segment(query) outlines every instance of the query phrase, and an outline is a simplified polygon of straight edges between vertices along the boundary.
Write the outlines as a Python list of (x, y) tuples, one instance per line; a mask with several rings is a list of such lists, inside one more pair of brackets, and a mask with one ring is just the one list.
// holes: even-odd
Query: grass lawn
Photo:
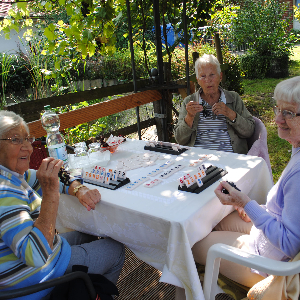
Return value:
[(279, 82), (285, 79), (296, 76), (300, 76), (300, 46), (295, 46), (294, 48), (293, 55), (289, 58), (291, 59), (290, 68), (290, 73), (289, 77), (277, 79), (272, 78), (251, 80), (246, 79), (243, 81), (245, 93), (241, 96), (250, 112), (255, 116), (260, 118), (264, 123), (267, 129), (268, 135), (268, 147), (272, 170), (273, 170), (274, 183), (277, 181), (290, 158), (291, 152), (291, 145), (287, 142), (279, 138), (277, 134), (277, 128), (274, 119), (274, 115), (272, 109), (274, 103), (272, 98), (275, 87)]

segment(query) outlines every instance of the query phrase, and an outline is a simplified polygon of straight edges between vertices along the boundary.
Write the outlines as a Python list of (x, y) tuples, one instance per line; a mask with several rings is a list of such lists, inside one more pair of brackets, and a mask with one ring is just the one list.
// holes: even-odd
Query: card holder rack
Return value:
[(125, 178), (118, 178), (117, 181), (115, 181), (111, 180), (109, 184), (97, 182), (88, 179), (84, 179), (83, 178), (84, 182), (98, 186), (112, 190), (115, 190), (129, 183), (130, 181), (131, 180), (127, 177)]
[(197, 183), (195, 183), (189, 187), (184, 186), (182, 187), (178, 186), (178, 190), (180, 190), (184, 191), (198, 194), (221, 178), (228, 173), (227, 171), (212, 165), (206, 169), (206, 175), (202, 180), (203, 184), (200, 188)]
[(179, 155), (188, 150), (188, 148), (179, 148), (178, 151), (171, 148), (173, 147), (169, 146), (168, 146), (156, 144), (154, 147), (150, 146), (144, 146), (144, 150), (148, 150), (158, 152), (169, 154), (175, 155)]

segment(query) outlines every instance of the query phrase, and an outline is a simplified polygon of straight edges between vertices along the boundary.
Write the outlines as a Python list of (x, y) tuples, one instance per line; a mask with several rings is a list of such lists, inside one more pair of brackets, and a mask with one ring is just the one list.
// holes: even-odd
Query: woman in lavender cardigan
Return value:
[[(251, 199), (246, 195), (238, 191), (225, 182), (221, 182), (215, 191), (222, 204), (227, 205), (233, 205), (239, 208), (239, 212), (242, 219), (242, 225), (246, 224), (249, 230), (241, 230), (241, 232), (229, 232), (233, 224), (238, 228), (236, 221), (237, 213), (230, 215), (222, 221), (214, 231), (201, 241), (194, 245), (193, 250), (195, 259), (200, 263), (205, 264), (207, 250), (213, 243), (220, 242), (242, 248), (259, 255), (282, 261), (287, 261), (293, 258), (300, 250), (300, 198), (299, 194), (300, 172), (300, 76), (280, 82), (276, 87), (274, 92), (274, 96), (277, 106), (274, 107), (275, 121), (278, 127), (278, 133), (279, 137), (289, 142), (292, 146), (292, 153), (291, 158), (278, 181), (273, 187), (268, 194), (265, 206), (260, 206), (256, 201)], [(263, 273), (238, 265), (225, 261), (221, 262), (221, 273), (242, 284), (250, 287), (268, 275)], [(229, 194), (222, 193), (223, 188), (228, 190)], [(243, 236), (244, 232), (249, 234)]]
[[(281, 261), (287, 261), (295, 257), (300, 250), (300, 196), (299, 192), (300, 174), (300, 76), (281, 81), (275, 88), (274, 95), (277, 106), (274, 107), (275, 121), (278, 127), (278, 136), (292, 144), (292, 153), (291, 158), (278, 181), (268, 193), (266, 205), (261, 206), (254, 200), (232, 187), (226, 182), (221, 182), (215, 192), (222, 204), (235, 206), (238, 210), (232, 213), (222, 220), (208, 236), (194, 245), (192, 251), (196, 262), (205, 266), (207, 251), (214, 243), (222, 243), (236, 247), (255, 254)], [(251, 287), (269, 275), (225, 260), (221, 260), (220, 271), (223, 275), (243, 285)], [(178, 288), (176, 299), (184, 299), (182, 292)], [(229, 194), (222, 193), (223, 188), (227, 189)]]

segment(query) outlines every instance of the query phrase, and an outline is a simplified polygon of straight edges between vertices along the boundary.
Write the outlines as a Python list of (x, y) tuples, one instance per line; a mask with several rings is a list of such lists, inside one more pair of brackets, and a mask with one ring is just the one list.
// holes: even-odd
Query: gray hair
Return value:
[(203, 66), (209, 65), (207, 64), (214, 65), (216, 68), (219, 75), (221, 73), (221, 69), (220, 64), (218, 60), (214, 55), (210, 54), (204, 54), (196, 60), (195, 65), (195, 70), (196, 76), (198, 79), (199, 72)]
[(29, 135), (29, 129), (24, 119), (20, 116), (13, 112), (4, 110), (0, 110), (0, 137), (3, 138), (5, 134), (6, 134), (12, 129), (23, 125), (28, 133)]
[(298, 76), (279, 82), (275, 88), (274, 93), (274, 98), (276, 101), (281, 100), (289, 102), (293, 102), (299, 105), (300, 103), (300, 76)]

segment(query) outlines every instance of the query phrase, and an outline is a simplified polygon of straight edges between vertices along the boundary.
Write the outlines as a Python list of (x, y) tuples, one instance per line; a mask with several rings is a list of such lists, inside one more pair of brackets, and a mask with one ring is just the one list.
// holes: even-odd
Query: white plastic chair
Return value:
[(223, 244), (219, 243), (210, 247), (207, 256), (205, 271), (204, 282), (204, 294), (205, 300), (214, 300), (216, 295), (219, 291), (217, 284), (218, 277), (221, 258), (233, 262), (264, 272), (268, 274), (283, 276), (294, 275), (300, 272), (300, 261), (286, 262), (278, 261), (264, 257), (248, 253), (237, 248)]

